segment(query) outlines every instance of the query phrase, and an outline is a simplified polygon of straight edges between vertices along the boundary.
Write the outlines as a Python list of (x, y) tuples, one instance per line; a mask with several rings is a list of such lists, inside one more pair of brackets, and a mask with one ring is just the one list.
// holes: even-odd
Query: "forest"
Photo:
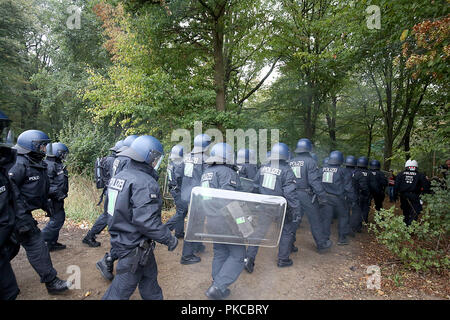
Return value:
[(91, 174), (95, 158), (106, 154), (115, 141), (130, 134), (150, 134), (162, 140), (167, 153), (175, 142), (170, 141), (172, 131), (178, 128), (193, 130), (194, 121), (202, 121), (203, 128), (232, 129), (279, 129), (281, 141), (293, 148), (298, 139), (306, 137), (312, 140), (320, 160), (332, 150), (380, 160), (384, 170), (401, 170), (406, 159), (414, 158), (429, 177), (437, 174), (439, 166), (448, 158), (450, 130), (448, 65), (450, 18), (448, 0), (381, 0), (367, 1), (303, 0), (157, 0), (150, 1), (126, 0), (0, 0), (0, 73), (0, 108), (10, 119), (16, 136), (25, 130), (38, 129), (46, 132), (55, 141), (63, 141), (70, 148), (69, 169), (74, 172)]

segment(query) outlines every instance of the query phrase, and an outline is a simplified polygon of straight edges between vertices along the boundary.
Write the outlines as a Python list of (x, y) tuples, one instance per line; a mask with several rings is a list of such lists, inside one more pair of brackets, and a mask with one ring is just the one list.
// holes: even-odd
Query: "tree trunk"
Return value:
[(215, 21), (215, 27), (213, 32), (214, 58), (214, 81), (216, 96), (216, 111), (225, 111), (226, 107), (225, 94), (225, 63), (223, 50), (224, 46), (224, 30), (223, 15)]
[(336, 141), (336, 123), (337, 103), (337, 99), (336, 95), (332, 95), (331, 99), (332, 103), (330, 108), (326, 113), (326, 117), (328, 128), (329, 135), (330, 139), (330, 152), (336, 149), (337, 144)]

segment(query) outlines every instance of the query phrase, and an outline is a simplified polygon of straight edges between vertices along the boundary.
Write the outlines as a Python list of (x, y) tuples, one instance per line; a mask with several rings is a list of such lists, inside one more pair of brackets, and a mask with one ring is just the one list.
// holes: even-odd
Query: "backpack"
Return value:
[(106, 187), (108, 183), (109, 179), (109, 171), (107, 157), (103, 157), (101, 158), (97, 158), (94, 165), (95, 177), (96, 185), (97, 189), (102, 189)]

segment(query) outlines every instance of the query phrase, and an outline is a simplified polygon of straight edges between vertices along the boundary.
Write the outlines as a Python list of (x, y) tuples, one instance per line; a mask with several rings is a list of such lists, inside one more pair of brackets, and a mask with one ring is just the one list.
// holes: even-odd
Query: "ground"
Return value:
[[(230, 287), (231, 291), (230, 300), (288, 300), (331, 299), (361, 300), (412, 299), (450, 299), (450, 291), (448, 275), (424, 275), (403, 271), (384, 249), (380, 247), (366, 230), (352, 238), (348, 246), (333, 246), (329, 252), (320, 255), (316, 251), (306, 217), (298, 230), (296, 244), (300, 251), (291, 255), (295, 265), (287, 268), (278, 268), (276, 264), (277, 248), (260, 248), (256, 261), (254, 273), (250, 274), (244, 271), (236, 282)], [(81, 271), (81, 288), (72, 290), (61, 296), (49, 296), (44, 285), (39, 282), (39, 277), (30, 265), (22, 248), (12, 263), (21, 292), (17, 299), (41, 300), (54, 299), (96, 300), (101, 298), (110, 283), (103, 279), (94, 264), (110, 249), (108, 232), (104, 231), (96, 239), (103, 244), (97, 248), (90, 248), (80, 242), (87, 230), (78, 224), (67, 221), (60, 234), (60, 242), (68, 245), (66, 250), (51, 253), (52, 260), (60, 278), (67, 279), (72, 273), (68, 267), (72, 265), (78, 266)], [(200, 254), (202, 262), (192, 265), (180, 265), (182, 245), (182, 239), (174, 252), (169, 252), (166, 246), (157, 244), (155, 254), (158, 266), (158, 281), (163, 291), (164, 299), (193, 300), (207, 299), (204, 293), (211, 283), (212, 244), (207, 243), (205, 252)], [(381, 266), (381, 286), (380, 290), (367, 288), (367, 267), (377, 264)], [(332, 240), (336, 245), (337, 239), (337, 223), (333, 223)], [(41, 228), (45, 225), (46, 219), (40, 215), (37, 219)], [(131, 299), (141, 299), (137, 289)]]

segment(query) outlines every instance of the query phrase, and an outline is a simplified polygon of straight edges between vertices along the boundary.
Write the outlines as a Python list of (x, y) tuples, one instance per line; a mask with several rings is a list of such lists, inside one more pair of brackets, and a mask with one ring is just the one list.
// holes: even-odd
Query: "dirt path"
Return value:
[[(347, 247), (334, 245), (328, 253), (318, 254), (315, 249), (307, 220), (303, 221), (297, 233), (298, 252), (291, 255), (295, 265), (288, 268), (278, 268), (276, 264), (277, 248), (261, 248), (256, 259), (255, 270), (251, 275), (243, 271), (238, 281), (231, 286), (231, 296), (227, 299), (252, 300), (266, 299), (271, 300), (329, 299), (438, 299), (441, 298), (420, 292), (410, 292), (406, 295), (384, 294), (376, 290), (368, 290), (366, 284), (368, 264), (361, 264), (359, 257), (364, 247), (371, 239), (367, 233), (358, 234)], [(92, 300), (101, 299), (109, 284), (99, 273), (94, 264), (110, 249), (108, 233), (104, 232), (97, 238), (103, 245), (98, 248), (90, 248), (80, 242), (87, 231), (70, 225), (61, 229), (60, 242), (68, 245), (66, 250), (51, 253), (53, 263), (60, 278), (67, 279), (71, 274), (66, 272), (69, 265), (79, 266), (81, 273), (81, 289), (75, 289), (62, 296), (48, 296), (44, 285), (39, 283), (39, 277), (30, 265), (22, 248), (12, 263), (21, 292), (17, 299), (81, 299)], [(185, 266), (179, 263), (182, 247), (181, 242), (173, 252), (168, 252), (167, 247), (158, 244), (155, 250), (158, 267), (158, 280), (163, 292), (165, 299), (189, 300), (194, 299), (202, 300), (206, 299), (204, 292), (209, 286), (211, 282), (212, 244), (206, 244), (206, 251), (200, 255), (202, 260), (199, 264)], [(333, 223), (332, 240), (337, 243), (337, 223)], [(131, 299), (141, 299), (137, 290)], [(43, 227), (45, 223), (41, 222), (39, 227)]]

